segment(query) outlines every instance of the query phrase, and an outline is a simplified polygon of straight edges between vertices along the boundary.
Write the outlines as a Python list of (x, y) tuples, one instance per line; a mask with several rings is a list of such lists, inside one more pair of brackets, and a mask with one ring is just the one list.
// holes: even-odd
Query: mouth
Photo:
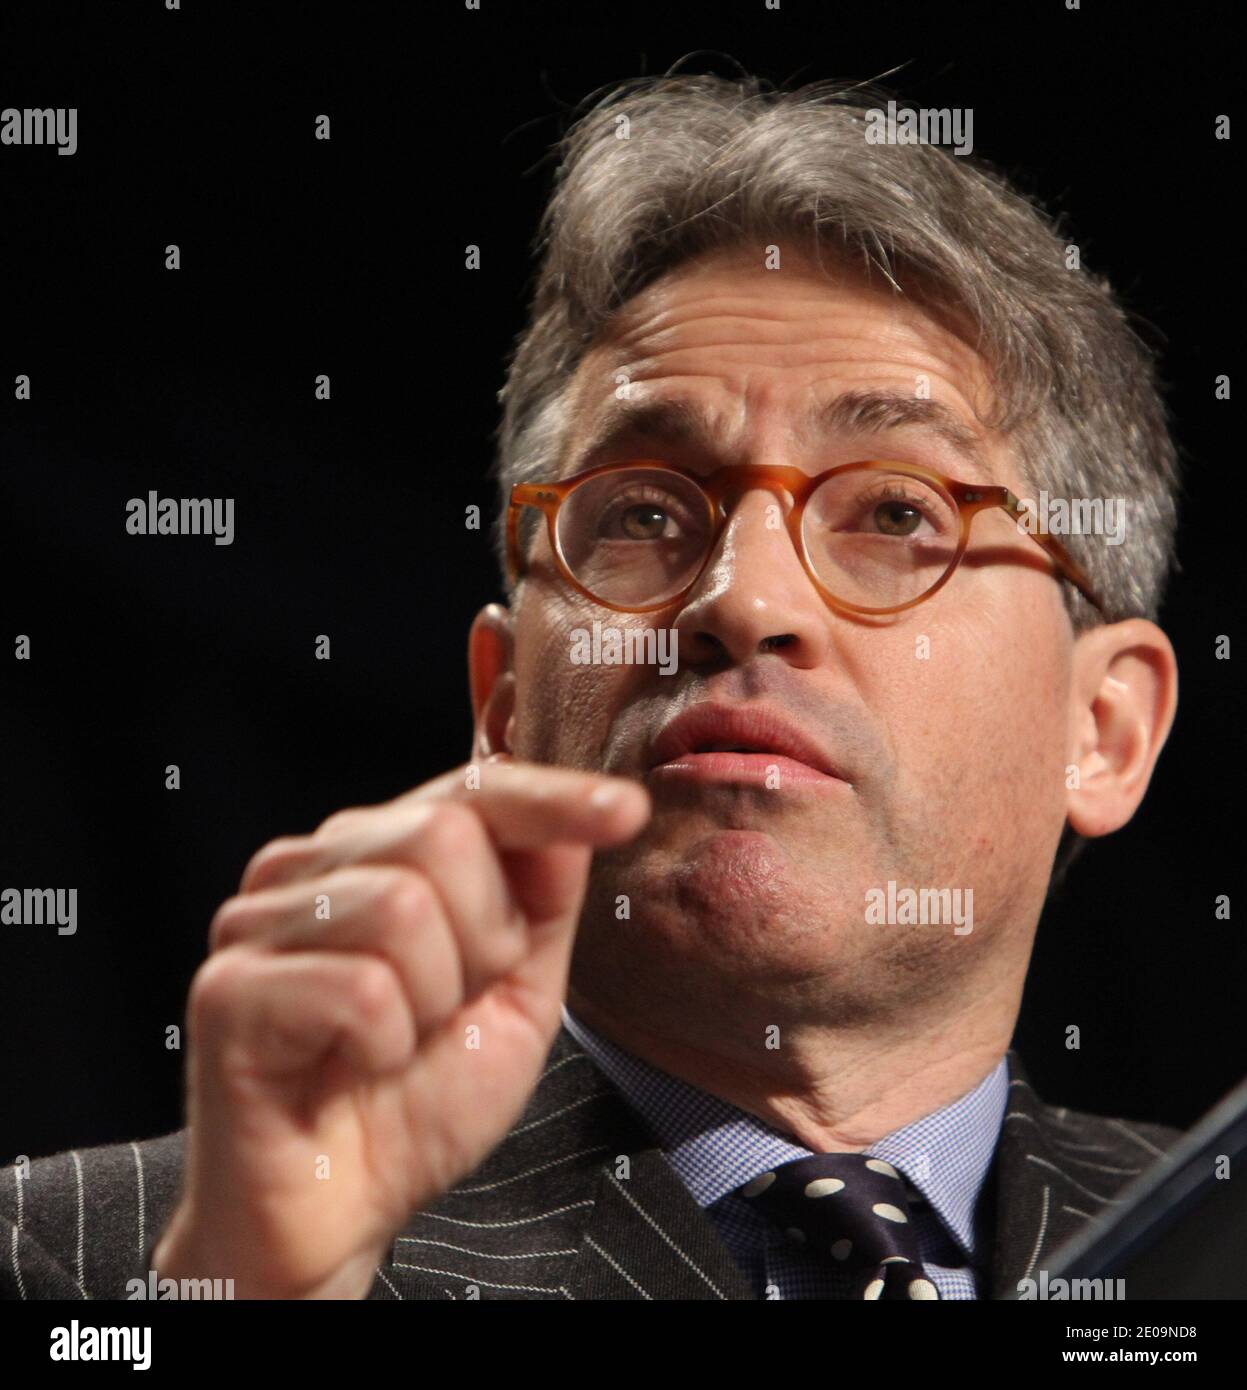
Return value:
[(669, 722), (652, 743), (646, 781), (678, 780), (709, 783), (729, 783), (779, 790), (797, 785), (848, 785), (848, 779), (819, 743), (776, 711), (761, 705), (726, 705), (707, 702), (692, 706)]

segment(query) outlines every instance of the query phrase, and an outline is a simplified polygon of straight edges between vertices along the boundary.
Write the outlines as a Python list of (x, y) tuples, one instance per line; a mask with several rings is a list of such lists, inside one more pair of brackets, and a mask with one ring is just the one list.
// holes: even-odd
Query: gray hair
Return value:
[[(889, 100), (879, 89), (822, 82), (789, 92), (771, 90), (761, 79), (679, 75), (623, 82), (595, 104), (564, 136), (555, 190), (542, 219), (538, 242), (542, 257), (528, 325), (517, 341), (503, 390), (496, 469), (503, 515), (513, 483), (536, 479), (557, 466), (566, 429), (569, 382), (585, 350), (619, 306), (666, 272), (706, 252), (791, 239), (818, 261), (853, 265), (934, 313), (960, 321), (991, 372), (998, 407), (986, 425), (1011, 435), (1027, 484), (1056, 498), (1126, 498), (1127, 523), (1124, 543), (1111, 547), (1084, 535), (1067, 538), (1114, 621), (1133, 616), (1155, 618), (1172, 562), (1179, 472), (1149, 352), (1105, 281), (1066, 263), (1066, 243), (1054, 222), (988, 167), (930, 144), (872, 144), (865, 139), (867, 116)], [(1067, 600), (1076, 631), (1100, 621), (1093, 607), (1067, 584)], [(502, 516), (493, 528), (497, 557), (506, 574)]]
[[(1173, 556), (1179, 469), (1149, 351), (1105, 280), (1069, 263), (1058, 225), (989, 166), (930, 144), (875, 144), (865, 139), (869, 113), (885, 107), (890, 95), (876, 88), (825, 83), (779, 92), (760, 79), (687, 74), (638, 79), (613, 88), (582, 116), (560, 142), (561, 163), (537, 240), (541, 258), (528, 325), (517, 341), (502, 392), (496, 471), (503, 503), (493, 534), (505, 575), (504, 516), (512, 485), (556, 472), (565, 439), (571, 378), (583, 354), (620, 306), (667, 271), (707, 252), (785, 241), (796, 242), (817, 263), (853, 268), (952, 324), (985, 361), (991, 375), (995, 409), (984, 425), (1010, 435), (1027, 485), (1063, 499), (1126, 498), (1125, 540), (1111, 547), (1083, 534), (1062, 537), (1089, 575), (1110, 620), (1156, 616)], [(1063, 586), (1075, 632), (1102, 621), (1093, 607), (1070, 585)], [(526, 508), (525, 545), (537, 518)]]

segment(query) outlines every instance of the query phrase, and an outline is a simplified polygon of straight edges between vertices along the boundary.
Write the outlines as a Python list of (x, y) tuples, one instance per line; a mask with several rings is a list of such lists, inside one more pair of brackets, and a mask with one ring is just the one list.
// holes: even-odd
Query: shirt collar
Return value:
[[(755, 1116), (643, 1061), (592, 1030), (563, 1006), (563, 1024), (655, 1134), (667, 1158), (700, 1206), (706, 1208), (762, 1173), (792, 1159), (809, 1156), (811, 1151), (791, 1142)], [(979, 1195), (992, 1162), (1008, 1096), (1008, 1062), (1004, 1055), (973, 1089), (943, 1107), (888, 1134), (862, 1152), (888, 1161), (921, 1193), (946, 1229), (969, 1256), (975, 1253), (975, 1213)]]

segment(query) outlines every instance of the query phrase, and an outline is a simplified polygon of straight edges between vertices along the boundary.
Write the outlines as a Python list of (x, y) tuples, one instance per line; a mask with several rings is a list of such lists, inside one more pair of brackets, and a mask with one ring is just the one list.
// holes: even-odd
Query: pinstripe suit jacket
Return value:
[[(757, 1299), (720, 1239), (713, 1221), (698, 1207), (644, 1126), (564, 1027), (560, 1029), (537, 1087), (522, 1118), (475, 1173), (409, 1221), (377, 1272), (369, 1299)], [(0, 1171), (0, 1297), (31, 1299), (114, 1299), (127, 1297), (127, 1280), (146, 1279), (152, 1250), (177, 1201), (185, 1130), (154, 1139), (71, 1151), (36, 1160), (24, 1181), (10, 1168)], [(993, 1235), (986, 1293), (994, 1299), (1015, 1294), (1018, 1281), (1044, 1267), (1062, 1243), (1119, 1200), (1120, 1190), (1177, 1139), (1180, 1131), (1051, 1108), (1037, 1098), (1015, 1053), (1009, 1052), (1010, 1098), (983, 1200), (989, 1203)]]

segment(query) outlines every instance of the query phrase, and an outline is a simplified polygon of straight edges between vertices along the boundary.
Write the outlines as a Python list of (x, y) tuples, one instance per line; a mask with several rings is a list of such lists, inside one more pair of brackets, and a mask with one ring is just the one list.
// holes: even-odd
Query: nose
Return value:
[(755, 489), (729, 502), (728, 521), (706, 566), (675, 620), (682, 662), (699, 663), (728, 660), (741, 665), (758, 654), (773, 652), (799, 668), (815, 667), (824, 660), (830, 640), (830, 610), (812, 584), (787, 532), (785, 514), (791, 503), (786, 492)]

